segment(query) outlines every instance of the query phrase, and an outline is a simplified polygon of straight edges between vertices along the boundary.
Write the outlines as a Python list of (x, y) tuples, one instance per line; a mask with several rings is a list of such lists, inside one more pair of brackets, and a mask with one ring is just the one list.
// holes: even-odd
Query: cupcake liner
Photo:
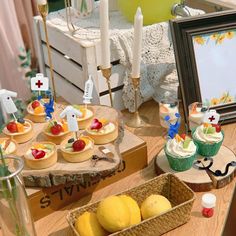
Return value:
[[(194, 138), (194, 135), (191, 136), (193, 136), (193, 140), (195, 144), (198, 148), (198, 154), (205, 157), (214, 157), (218, 152), (223, 142), (224, 138), (224, 133), (222, 130), (223, 138), (220, 142), (208, 143), (203, 142)], [(195, 130), (194, 130), (192, 134), (194, 134)]]
[(171, 168), (172, 169), (176, 171), (185, 171), (191, 168), (195, 159), (196, 159), (196, 151), (193, 155), (186, 157), (178, 157), (169, 153), (166, 149), (166, 145), (164, 149), (164, 150), (168, 161)]

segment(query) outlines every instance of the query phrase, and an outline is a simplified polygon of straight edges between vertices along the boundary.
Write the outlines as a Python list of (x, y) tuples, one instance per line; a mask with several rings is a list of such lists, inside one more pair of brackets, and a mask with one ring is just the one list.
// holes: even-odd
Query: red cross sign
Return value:
[(39, 73), (35, 75), (37, 76), (32, 78), (31, 79), (31, 90), (36, 91), (45, 91), (49, 90), (49, 81), (47, 77), (44, 77), (44, 75), (40, 73)]
[(203, 120), (204, 123), (217, 124), (218, 124), (220, 118), (220, 114), (215, 111), (217, 110), (209, 110), (209, 111), (205, 113)]

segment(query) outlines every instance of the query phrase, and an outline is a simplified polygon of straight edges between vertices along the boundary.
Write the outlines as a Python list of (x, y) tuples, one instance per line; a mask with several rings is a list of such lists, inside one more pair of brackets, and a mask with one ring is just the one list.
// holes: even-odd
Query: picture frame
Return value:
[[(236, 35), (236, 10), (225, 11), (178, 19), (170, 20), (170, 27), (172, 36), (177, 68), (181, 94), (183, 102), (184, 115), (186, 124), (188, 124), (188, 106), (195, 102), (200, 102), (206, 105), (211, 109), (215, 109), (221, 115), (220, 124), (226, 124), (236, 121)], [(235, 80), (233, 76), (235, 71)]]

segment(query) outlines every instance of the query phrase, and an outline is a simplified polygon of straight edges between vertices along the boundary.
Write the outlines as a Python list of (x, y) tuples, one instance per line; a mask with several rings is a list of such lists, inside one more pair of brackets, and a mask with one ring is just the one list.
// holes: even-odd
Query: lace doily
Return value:
[[(138, 103), (139, 105), (146, 101), (152, 97), (157, 101), (160, 101), (166, 91), (170, 91), (173, 97), (177, 97), (178, 82), (173, 47), (168, 22), (161, 23), (143, 27), (143, 41), (140, 90), (138, 97)], [(112, 55), (120, 59), (119, 75), (124, 77), (123, 99), (125, 107), (134, 112), (134, 90), (128, 75), (130, 71), (132, 62), (133, 27), (131, 23), (127, 22), (120, 12), (116, 11), (110, 13), (110, 38)], [(88, 18), (79, 18), (76, 14), (75, 10), (73, 9), (72, 21), (77, 30), (73, 36), (81, 40), (87, 40), (95, 42), (100, 39), (99, 12), (99, 4), (97, 1), (93, 14)], [(70, 34), (67, 27), (65, 9), (48, 14), (48, 22), (66, 33)], [(200, 10), (189, 9), (191, 15), (203, 14), (204, 12)]]

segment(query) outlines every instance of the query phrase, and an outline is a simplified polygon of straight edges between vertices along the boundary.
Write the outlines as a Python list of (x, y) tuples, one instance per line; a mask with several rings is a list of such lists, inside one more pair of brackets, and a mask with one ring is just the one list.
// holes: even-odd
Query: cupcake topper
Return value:
[[(54, 100), (52, 95), (50, 95), (50, 98), (48, 103), (43, 103), (44, 108), (45, 106), (46, 120), (48, 120), (52, 119), (52, 114), (54, 111)], [(40, 98), (39, 100), (39, 102), (41, 98), (39, 97)]]
[(177, 133), (178, 135), (178, 131), (180, 126), (180, 115), (181, 114), (177, 113), (175, 115), (177, 119), (178, 120), (174, 123), (176, 124), (172, 124), (170, 121), (170, 116), (166, 115), (168, 116), (165, 116), (165, 120), (167, 124), (169, 127), (168, 134), (168, 138), (169, 136), (172, 140), (174, 138)]
[(217, 110), (209, 110), (209, 111), (205, 113), (203, 120), (204, 123), (217, 124), (218, 124), (220, 118), (220, 114), (215, 111)]
[(4, 109), (8, 114), (12, 114), (15, 120), (16, 120), (16, 118), (14, 114), (16, 111), (17, 113), (17, 109), (11, 97), (17, 97), (17, 93), (15, 92), (3, 89), (1, 89), (0, 92), (0, 99)]
[(77, 119), (77, 116), (80, 117), (82, 116), (82, 113), (78, 110), (74, 108), (71, 106), (67, 106), (60, 115), (61, 118), (64, 118), (66, 115), (68, 126), (69, 131), (76, 132), (79, 130)]
[(31, 90), (34, 91), (47, 91), (49, 88), (49, 79), (42, 74), (43, 73), (39, 73), (35, 75), (37, 76), (32, 78), (31, 79)]
[(90, 104), (92, 99), (93, 87), (93, 82), (92, 77), (93, 76), (89, 75), (89, 79), (86, 81), (85, 86), (84, 94), (83, 99), (84, 97), (83, 103), (86, 104)]

